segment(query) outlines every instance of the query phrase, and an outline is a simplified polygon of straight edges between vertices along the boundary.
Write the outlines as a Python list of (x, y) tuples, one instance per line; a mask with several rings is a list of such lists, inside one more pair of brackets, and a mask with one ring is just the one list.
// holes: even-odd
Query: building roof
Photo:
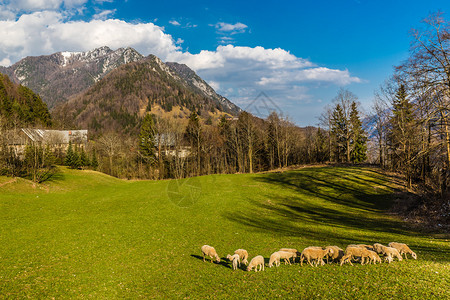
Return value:
[(88, 130), (52, 130), (36, 129), (24, 128), (20, 130), (32, 141), (35, 142), (44, 142), (58, 144), (68, 144), (70, 141), (76, 143), (86, 142), (87, 138)]

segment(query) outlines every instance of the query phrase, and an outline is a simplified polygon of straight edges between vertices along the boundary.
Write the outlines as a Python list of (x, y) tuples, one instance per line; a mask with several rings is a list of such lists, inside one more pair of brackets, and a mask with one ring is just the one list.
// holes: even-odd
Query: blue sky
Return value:
[(219, 92), (244, 109), (263, 91), (287, 115), (297, 124), (303, 126), (317, 124), (319, 115), (341, 87), (347, 88), (358, 96), (364, 110), (368, 113), (375, 89), (392, 74), (393, 66), (407, 58), (410, 40), (409, 29), (421, 27), (420, 21), (431, 13), (439, 10), (444, 12), (446, 20), (450, 11), (450, 1), (378, 1), (352, 0), (330, 1), (213, 1), (61, 0), (0, 0), (0, 65), (9, 65), (28, 55), (43, 55), (61, 51), (85, 51), (104, 45), (114, 48), (132, 46), (144, 55), (155, 54), (165, 61), (176, 61), (187, 64)]

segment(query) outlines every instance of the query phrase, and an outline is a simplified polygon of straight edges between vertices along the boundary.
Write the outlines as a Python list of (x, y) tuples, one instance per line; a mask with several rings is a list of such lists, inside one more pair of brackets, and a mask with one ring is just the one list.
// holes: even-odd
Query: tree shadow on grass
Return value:
[[(247, 200), (251, 207), (246, 211), (235, 211), (225, 213), (225, 218), (246, 227), (286, 236), (306, 238), (316, 240), (323, 240), (324, 244), (337, 244), (342, 246), (353, 243), (366, 243), (370, 244), (390, 241), (379, 241), (380, 237), (386, 234), (395, 234), (409, 236), (417, 236), (418, 230), (410, 227), (406, 223), (383, 214), (391, 205), (395, 197), (390, 184), (382, 175), (367, 169), (347, 168), (325, 168), (305, 169), (283, 173), (272, 173), (256, 176), (254, 180), (272, 185), (284, 190), (282, 194), (276, 189), (265, 194), (260, 194), (256, 197)], [(441, 257), (442, 253), (437, 249), (426, 249)], [(290, 195), (286, 195), (286, 191), (290, 191)]]

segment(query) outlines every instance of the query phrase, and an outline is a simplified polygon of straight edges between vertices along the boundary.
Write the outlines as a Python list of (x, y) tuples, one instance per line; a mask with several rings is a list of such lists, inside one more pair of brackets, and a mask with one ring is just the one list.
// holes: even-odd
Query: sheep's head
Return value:
[(217, 263), (220, 263), (220, 259), (218, 255), (216, 255), (216, 259)]
[(252, 269), (252, 267), (248, 266), (247, 269), (247, 271), (251, 271)]
[(332, 256), (334, 255), (334, 250), (332, 248), (328, 248), (325, 250), (327, 250), (326, 254), (331, 257)]
[(373, 245), (374, 250), (379, 253), (381, 252), (381, 249), (383, 245), (382, 245), (378, 243), (377, 243)]
[(231, 257), (231, 256), (229, 253), (226, 257), (229, 261)]

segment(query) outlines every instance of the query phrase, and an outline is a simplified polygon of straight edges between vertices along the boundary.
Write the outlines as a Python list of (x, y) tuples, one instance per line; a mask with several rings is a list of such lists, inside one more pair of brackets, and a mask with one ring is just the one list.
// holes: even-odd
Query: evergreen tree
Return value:
[(69, 143), (66, 155), (64, 164), (67, 166), (71, 167), (73, 165), (74, 161), (74, 153), (71, 141), (69, 141)]
[(393, 168), (405, 171), (408, 187), (411, 187), (412, 181), (412, 168), (415, 155), (415, 134), (413, 105), (409, 101), (405, 85), (401, 84), (399, 87), (395, 95), (393, 102), (393, 115), (390, 121), (390, 131), (388, 135), (388, 141), (391, 151), (392, 156), (391, 157)]
[(76, 151), (74, 151), (73, 154), (73, 159), (72, 163), (70, 167), (74, 169), (80, 168), (81, 166), (81, 161), (79, 153)]
[(197, 159), (197, 175), (200, 175), (201, 151), (200, 152), (201, 144), (201, 132), (202, 130), (198, 114), (194, 111), (193, 111), (190, 116), (185, 135), (191, 146), (191, 149), (196, 153)]
[(155, 143), (156, 129), (155, 124), (153, 118), (151, 114), (147, 114), (142, 122), (141, 128), (139, 136), (139, 147), (141, 155), (146, 159), (151, 162), (153, 162), (156, 156), (155, 153)]
[(359, 117), (358, 113), (357, 104), (353, 101), (351, 105), (350, 117), (351, 131), (351, 152), (350, 154), (352, 163), (361, 163), (367, 159), (367, 147), (366, 143), (367, 139), (363, 128), (362, 127), (362, 123)]
[(92, 154), (92, 156), (90, 166), (95, 170), (96, 170), (98, 166), (98, 162), (96, 153), (95, 149), (93, 149)]
[(83, 167), (88, 167), (90, 164), (90, 162), (88, 157), (85, 151), (84, 152), (84, 148), (81, 148), (80, 157), (80, 165)]
[(332, 152), (335, 162), (342, 162), (346, 161), (345, 155), (347, 148), (347, 141), (346, 139), (348, 127), (348, 121), (345, 117), (342, 108), (340, 104), (337, 104), (332, 114), (331, 127), (331, 137), (333, 141), (331, 147), (332, 145)]

